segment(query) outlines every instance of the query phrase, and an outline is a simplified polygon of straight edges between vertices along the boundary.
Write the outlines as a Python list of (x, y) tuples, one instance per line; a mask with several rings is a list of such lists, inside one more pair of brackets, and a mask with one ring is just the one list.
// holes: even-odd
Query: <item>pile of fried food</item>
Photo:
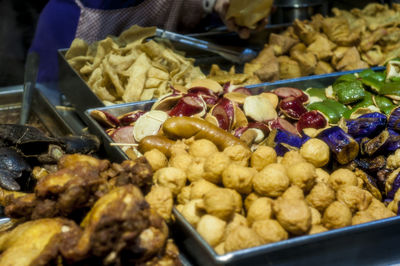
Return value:
[(166, 43), (158, 43), (153, 40), (147, 41), (145, 40), (155, 35), (156, 27), (143, 28), (135, 25), (125, 31), (118, 37), (109, 36), (105, 39), (89, 45), (83, 39), (76, 39), (72, 42), (71, 46), (65, 55), (68, 62), (79, 74), (98, 97), (107, 105), (115, 103), (123, 103), (148, 100), (159, 97), (171, 91), (170, 85), (175, 86), (183, 86), (187, 84), (191, 81), (205, 77), (199, 68), (193, 65), (194, 60), (186, 58), (172, 49), (168, 47)]
[(354, 9), (349, 11), (332, 8), (333, 17), (324, 17), (319, 14), (313, 16), (311, 20), (300, 21), (296, 20), (293, 25), (280, 34), (271, 33), (268, 42), (257, 58), (245, 65), (243, 74), (236, 74), (220, 70), (217, 65), (213, 67), (209, 78), (224, 81), (229, 80), (229, 76), (240, 81), (253, 76), (257, 77), (260, 81), (267, 82), (316, 74), (322, 74), (334, 72), (366, 68), (385, 64), (388, 61), (400, 55), (400, 5), (394, 3), (392, 8), (376, 3), (371, 3), (363, 9)]
[(2, 226), (0, 237), (0, 265), (47, 265), (51, 264), (62, 265), (68, 264), (95, 265), (180, 265), (178, 248), (168, 238), (168, 228), (163, 218), (149, 205), (141, 191), (150, 187), (152, 180), (152, 168), (144, 158), (119, 164), (85, 155), (73, 154), (63, 156), (58, 163), (58, 170), (50, 172), (43, 168), (34, 169), (33, 173), (37, 182), (33, 193), (13, 192), (2, 190), (0, 194), (1, 203), (5, 208), (6, 215), (12, 218), (8, 224)]
[(178, 141), (170, 147), (168, 155), (155, 148), (143, 154), (152, 166), (154, 172), (153, 181), (156, 185), (153, 190), (159, 189), (158, 195), (162, 195), (161, 187), (173, 192), (176, 208), (181, 214), (215, 250), (219, 255), (234, 251), (284, 240), (296, 236), (319, 233), (329, 230), (395, 216), (398, 200), (386, 208), (379, 193), (368, 185), (367, 174), (358, 168), (340, 167), (329, 170), (326, 166), (330, 159), (329, 146), (319, 139), (311, 138), (297, 151), (293, 150), (286, 153), (282, 157), (277, 155), (274, 149), (268, 146), (260, 146), (253, 152), (243, 145), (234, 145), (219, 150), (212, 141), (205, 139), (189, 139)]

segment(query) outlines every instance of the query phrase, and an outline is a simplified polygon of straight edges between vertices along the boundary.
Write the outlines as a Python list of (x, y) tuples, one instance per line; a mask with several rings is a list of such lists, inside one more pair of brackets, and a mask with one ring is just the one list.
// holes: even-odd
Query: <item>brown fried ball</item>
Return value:
[(306, 200), (310, 205), (319, 211), (322, 212), (334, 201), (335, 201), (335, 191), (328, 185), (324, 183), (317, 183), (312, 189), (308, 195), (307, 194)]
[(300, 152), (301, 156), (311, 163), (316, 167), (322, 167), (326, 165), (329, 161), (330, 155), (330, 150), (327, 144), (323, 141), (319, 139), (313, 138), (311, 138), (303, 144), (301, 148), (300, 147)]
[(182, 153), (184, 154), (188, 154), (189, 147), (184, 141), (180, 140), (178, 140), (172, 145), (171, 146), (170, 150), (171, 156), (174, 156)]
[(372, 200), (369, 206), (366, 211), (369, 212), (370, 215), (375, 218), (375, 220), (387, 218), (395, 216), (395, 214), (380, 201), (375, 198), (372, 198)]
[(263, 168), (269, 164), (278, 162), (277, 161), (277, 155), (274, 149), (268, 146), (260, 146), (252, 153), (250, 162), (251, 166), (252, 167), (256, 169), (257, 171), (261, 171)]
[(262, 220), (256, 221), (253, 223), (251, 228), (260, 236), (263, 241), (264, 244), (276, 242), (288, 239), (288, 234), (282, 226), (276, 220), (268, 219), (266, 220)]
[(225, 254), (225, 242), (221, 242), (221, 243), (217, 245), (214, 249), (215, 251), (218, 255), (222, 255)]
[(248, 223), (246, 218), (242, 215), (237, 213), (235, 213), (233, 217), (229, 223), (227, 225), (225, 229), (224, 237), (224, 241), (228, 235), (238, 226), (244, 226), (248, 227)]
[(171, 220), (172, 211), (173, 205), (173, 197), (172, 193), (169, 188), (158, 186), (152, 186), (151, 190), (145, 197), (146, 200), (149, 204), (151, 208), (152, 209), (162, 217), (165, 221), (170, 222)]
[(204, 165), (204, 169), (205, 173), (204, 178), (209, 181), (215, 184), (217, 184), (221, 183), (223, 170), (227, 168), (230, 163), (230, 158), (225, 154), (221, 152), (217, 152), (217, 153), (210, 154), (206, 159)]
[(252, 182), (253, 176), (258, 172), (253, 168), (242, 166), (238, 164), (233, 163), (228, 165), (222, 174), (222, 182), (225, 187), (234, 189), (240, 193), (247, 194), (251, 193), (252, 189)]
[(169, 188), (174, 195), (178, 195), (179, 194), (181, 189), (185, 186), (187, 180), (186, 179), (186, 175), (184, 171), (178, 168), (172, 167), (168, 167), (157, 170), (156, 172), (155, 172), (153, 177), (154, 183), (159, 185), (165, 187)]
[(147, 160), (151, 166), (154, 172), (162, 168), (167, 167), (168, 163), (168, 159), (167, 159), (166, 155), (157, 149), (153, 149), (144, 153), (144, 156)]
[(304, 200), (304, 194), (302, 189), (295, 185), (291, 185), (282, 195), (281, 197), (287, 199), (291, 199)]
[(188, 203), (191, 199), (191, 187), (190, 185), (182, 188), (180, 193), (177, 196), (177, 203), (180, 204), (184, 204)]
[(171, 156), (170, 160), (169, 161), (169, 166), (172, 167), (178, 168), (186, 172), (189, 166), (192, 165), (193, 161), (193, 157), (190, 155), (186, 153), (181, 153)]
[(200, 218), (204, 215), (204, 211), (199, 208), (198, 205), (202, 205), (203, 204), (203, 200), (199, 199), (195, 199), (197, 200), (192, 200), (183, 206), (181, 213), (184, 218), (192, 225), (196, 227), (198, 222), (199, 222)]
[(287, 175), (286, 170), (281, 164), (273, 163), (275, 164), (270, 164), (266, 166), (263, 170), (256, 174), (253, 178), (253, 187), (256, 192), (261, 195), (271, 197), (277, 197), (283, 194), (283, 193), (289, 186), (290, 181)]
[(225, 148), (223, 152), (230, 158), (232, 162), (237, 163), (243, 166), (248, 166), (249, 160), (251, 156), (251, 150), (241, 145), (235, 145), (233, 146), (232, 146)]
[(203, 199), (204, 195), (208, 192), (218, 187), (214, 184), (203, 179), (192, 183), (191, 186), (191, 190), (190, 199)]
[(372, 221), (376, 220), (375, 219), (368, 211), (360, 211), (356, 213), (355, 214), (352, 218), (352, 225), (355, 225), (365, 223)]
[(400, 190), (397, 190), (393, 199), (388, 205), (387, 208), (394, 212), (394, 213), (398, 213), (399, 208), (397, 207), (399, 207), (400, 195)]
[(214, 247), (218, 245), (221, 241), (223, 237), (226, 225), (226, 222), (214, 216), (205, 214), (207, 215), (202, 216), (199, 221), (196, 228), (198, 233), (212, 246)]
[(186, 171), (187, 177), (187, 178), (191, 183), (203, 179), (205, 174), (204, 167), (205, 158), (199, 157), (194, 157), (191, 165), (189, 165)]
[(195, 141), (189, 146), (189, 154), (193, 156), (194, 157), (202, 157), (206, 158), (212, 154), (219, 152), (217, 147), (212, 141), (205, 139), (200, 139)]
[(257, 199), (261, 197), (261, 196), (254, 192), (251, 193), (245, 198), (244, 205), (246, 211), (248, 211), (253, 202)]
[(290, 168), (291, 165), (301, 162), (306, 162), (306, 161), (301, 155), (299, 151), (297, 151), (291, 150), (293, 151), (286, 152), (283, 157), (280, 163), (286, 167), (286, 169)]
[(252, 203), (247, 213), (247, 220), (249, 225), (252, 225), (254, 221), (270, 219), (272, 216), (272, 200), (268, 198), (264, 197), (260, 197)]
[(227, 189), (232, 195), (234, 199), (235, 211), (237, 213), (242, 213), (243, 209), (243, 200), (241, 194), (239, 193), (235, 190), (231, 189)]
[(245, 226), (238, 226), (228, 235), (227, 236), (225, 242), (225, 252), (230, 252), (234, 251), (253, 247), (261, 245), (263, 242), (262, 240), (254, 230)]
[(312, 207), (310, 207), (311, 215), (311, 224), (314, 225), (321, 224), (321, 213), (316, 209)]
[(311, 163), (305, 162), (299, 162), (301, 163), (292, 164), (287, 170), (287, 172), (290, 182), (295, 185), (302, 189), (305, 193), (306, 192), (310, 191), (313, 186), (314, 186), (317, 175), (316, 176), (315, 168)]
[(370, 204), (372, 199), (372, 195), (367, 191), (356, 186), (343, 186), (338, 189), (338, 190), (336, 194), (337, 198), (337, 200), (345, 204), (353, 213), (357, 211), (362, 211), (368, 208), (369, 204)]
[(322, 223), (326, 228), (331, 229), (335, 229), (351, 225), (352, 221), (352, 214), (349, 208), (344, 204), (338, 201), (335, 201), (327, 207), (323, 215)]
[(232, 218), (232, 217), (235, 212), (235, 200), (233, 194), (227, 189), (220, 188), (216, 188), (208, 192), (204, 195), (204, 207), (207, 213), (226, 221)]
[(310, 209), (304, 200), (290, 199), (286, 199), (281, 197), (276, 200), (273, 205), (274, 214), (278, 221), (283, 227), (287, 231), (295, 235), (301, 235), (307, 233), (311, 226), (311, 213)]
[(316, 182), (320, 182), (328, 184), (329, 180), (330, 174), (321, 168), (316, 168), (316, 173), (317, 175)]
[(351, 185), (356, 186), (357, 184), (357, 178), (356, 176), (351, 170), (343, 168), (340, 168), (332, 173), (329, 178), (328, 183), (334, 190), (338, 190), (340, 186), (346, 186)]
[(309, 232), (308, 233), (309, 235), (325, 232), (329, 230), (323, 226), (324, 225), (318, 224), (316, 225), (312, 225), (312, 226)]

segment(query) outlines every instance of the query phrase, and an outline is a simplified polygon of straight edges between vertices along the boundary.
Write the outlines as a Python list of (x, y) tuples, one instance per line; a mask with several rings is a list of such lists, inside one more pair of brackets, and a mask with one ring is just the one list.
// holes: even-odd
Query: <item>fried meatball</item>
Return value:
[(287, 169), (287, 174), (291, 183), (297, 186), (303, 190), (305, 192), (306, 192), (310, 191), (313, 186), (314, 186), (317, 175), (316, 176), (315, 168), (311, 163), (305, 162), (299, 162), (301, 163), (292, 164), (290, 168)]
[(212, 154), (219, 152), (217, 147), (212, 141), (205, 139), (200, 139), (195, 141), (189, 146), (189, 154), (193, 156), (194, 157), (202, 157), (206, 158)]
[(230, 158), (225, 154), (221, 152), (217, 152), (217, 153), (210, 154), (206, 159), (204, 165), (204, 169), (205, 173), (204, 178), (209, 181), (213, 183), (217, 184), (221, 183), (223, 170), (227, 168), (230, 163)]
[(246, 218), (242, 215), (237, 213), (235, 213), (233, 217), (229, 223), (227, 225), (225, 229), (224, 240), (225, 240), (228, 235), (238, 226), (244, 226), (248, 227), (248, 223)]
[(285, 228), (285, 230), (295, 235), (301, 235), (307, 233), (311, 226), (311, 212), (309, 208), (304, 200), (278, 198), (273, 205), (273, 209), (275, 216), (280, 224)]
[(330, 175), (328, 175), (330, 174), (321, 168), (316, 168), (316, 170), (315, 170), (317, 175), (316, 182), (320, 182), (328, 184)]
[(330, 150), (327, 144), (323, 141), (319, 139), (313, 138), (311, 138), (303, 144), (301, 148), (300, 147), (300, 152), (301, 156), (316, 167), (322, 167), (326, 165), (329, 161), (330, 155)]
[(345, 204), (353, 213), (357, 211), (362, 211), (368, 208), (369, 204), (370, 204), (372, 199), (372, 195), (367, 191), (356, 186), (345, 186), (339, 188), (336, 194), (337, 198), (337, 200)]
[(157, 149), (153, 149), (144, 153), (144, 156), (147, 160), (151, 166), (154, 172), (162, 168), (167, 167), (168, 163), (168, 159), (167, 159), (166, 155)]
[(388, 204), (387, 208), (388, 208), (395, 213), (398, 213), (399, 208), (398, 207), (400, 199), (400, 191), (399, 188), (396, 192), (394, 197), (392, 201)]
[(261, 197), (254, 201), (252, 205), (250, 207), (247, 213), (247, 220), (249, 225), (252, 225), (254, 221), (270, 219), (272, 216), (272, 200), (268, 198), (264, 197)]
[(287, 199), (291, 199), (304, 200), (304, 194), (302, 189), (295, 185), (292, 185), (283, 193), (281, 197)]
[(263, 170), (256, 174), (253, 178), (253, 188), (258, 194), (270, 197), (277, 197), (281, 195), (288, 187), (290, 182), (285, 169), (282, 164), (270, 164), (266, 166)]
[(218, 255), (222, 255), (225, 254), (225, 242), (221, 242), (221, 243), (217, 245), (214, 249), (215, 251)]
[(187, 178), (190, 182), (194, 182), (203, 179), (205, 175), (204, 166), (205, 158), (200, 157), (197, 157), (193, 158), (192, 164), (188, 166), (187, 171), (186, 169)]
[(269, 219), (265, 220), (256, 221), (253, 223), (251, 228), (260, 236), (263, 241), (264, 244), (276, 242), (288, 239), (288, 234), (282, 226), (276, 220)]
[(225, 251), (228, 252), (249, 248), (261, 245), (263, 242), (262, 240), (254, 230), (245, 226), (238, 226), (228, 235), (227, 236), (225, 242)]
[(375, 198), (372, 198), (372, 200), (369, 206), (366, 211), (369, 212), (370, 215), (375, 218), (375, 220), (387, 218), (395, 216), (395, 213), (394, 213), (389, 209), (381, 202)]
[(186, 182), (186, 175), (184, 171), (178, 168), (171, 167), (167, 167), (157, 170), (154, 174), (153, 179), (155, 184), (169, 188), (174, 195), (178, 195), (179, 194), (181, 189), (185, 186)]
[(172, 144), (170, 150), (171, 156), (174, 156), (180, 154), (188, 154), (188, 152), (189, 146), (181, 140), (177, 140), (173, 145)]
[(279, 162), (283, 165), (288, 169), (292, 165), (301, 162), (306, 162), (306, 161), (301, 155), (299, 152), (300, 151), (296, 151), (292, 150), (285, 153), (281, 161)]
[(277, 155), (274, 149), (268, 146), (260, 146), (252, 153), (250, 162), (251, 166), (252, 167), (256, 169), (257, 171), (261, 171), (263, 168), (269, 164), (278, 162), (277, 161)]
[(335, 229), (351, 225), (352, 221), (352, 214), (349, 208), (344, 204), (338, 201), (335, 201), (329, 205), (326, 209), (323, 215), (322, 223), (326, 228), (331, 229)]
[(346, 186), (351, 185), (356, 186), (357, 184), (357, 178), (355, 174), (351, 171), (347, 169), (343, 168), (340, 168), (332, 173), (329, 178), (328, 183), (334, 190), (338, 190), (340, 186)]
[(196, 228), (198, 233), (212, 246), (214, 247), (218, 245), (221, 241), (223, 237), (225, 228), (226, 226), (226, 222), (214, 216), (210, 215), (205, 215), (200, 218)]
[(204, 196), (204, 207), (207, 213), (226, 221), (232, 217), (235, 212), (235, 200), (233, 194), (227, 189), (220, 188), (216, 188), (208, 192)]
[(145, 197), (146, 200), (149, 204), (151, 208), (152, 209), (162, 217), (165, 221), (169, 222), (171, 219), (173, 204), (173, 197), (172, 193), (169, 188), (158, 186), (152, 186), (151, 190)]
[(192, 200), (195, 199), (202, 199), (206, 193), (218, 187), (214, 184), (203, 179), (192, 183), (191, 186), (191, 192), (190, 197)]
[(180, 204), (185, 204), (189, 202), (191, 198), (191, 186), (186, 186), (182, 188), (180, 193), (177, 196), (177, 203)]
[(308, 195), (307, 194), (306, 200), (310, 205), (319, 211), (322, 212), (334, 201), (335, 201), (335, 191), (328, 185), (324, 183), (317, 183), (312, 189)]
[(182, 215), (191, 225), (196, 226), (200, 219), (204, 214), (204, 210), (203, 212), (197, 205), (199, 204), (202, 205), (203, 201), (204, 200), (198, 199), (194, 200), (192, 200), (183, 206), (181, 213)]
[(397, 149), (393, 155), (388, 156), (387, 161), (387, 168), (392, 169), (396, 169), (400, 167), (400, 149)]
[(251, 193), (245, 198), (244, 205), (246, 211), (248, 211), (253, 202), (257, 199), (261, 197), (261, 196), (254, 192), (252, 193)]
[(235, 190), (231, 189), (227, 189), (232, 195), (234, 199), (235, 211), (237, 213), (241, 213), (243, 209), (243, 200), (241, 194), (240, 194)]
[(356, 213), (355, 214), (352, 218), (352, 225), (355, 225), (365, 223), (372, 221), (376, 220), (375, 219), (368, 211), (360, 211)]
[(248, 163), (251, 156), (251, 150), (241, 145), (235, 145), (230, 147), (225, 148), (223, 152), (230, 158), (232, 162), (237, 163), (243, 166), (248, 166)]
[(234, 189), (240, 193), (247, 194), (251, 193), (252, 189), (252, 181), (253, 177), (257, 172), (254, 168), (247, 167), (232, 163), (228, 165), (222, 174), (222, 182), (225, 187)]
[(312, 226), (308, 233), (309, 235), (325, 232), (329, 230), (323, 226), (324, 225), (318, 224), (316, 225), (312, 225)]
[(194, 158), (190, 155), (186, 153), (182, 153), (171, 156), (171, 157), (169, 161), (169, 166), (172, 167), (178, 168), (186, 172), (186, 171), (191, 164), (192, 166), (193, 159)]
[(310, 207), (311, 215), (311, 223), (312, 225), (316, 225), (321, 223), (321, 213), (316, 209), (312, 207)]

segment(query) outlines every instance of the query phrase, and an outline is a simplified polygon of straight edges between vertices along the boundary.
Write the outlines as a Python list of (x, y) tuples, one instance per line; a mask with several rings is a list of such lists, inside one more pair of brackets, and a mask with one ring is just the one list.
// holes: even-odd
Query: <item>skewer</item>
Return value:
[(140, 145), (136, 143), (135, 143), (110, 143), (110, 146), (129, 146), (136, 147)]

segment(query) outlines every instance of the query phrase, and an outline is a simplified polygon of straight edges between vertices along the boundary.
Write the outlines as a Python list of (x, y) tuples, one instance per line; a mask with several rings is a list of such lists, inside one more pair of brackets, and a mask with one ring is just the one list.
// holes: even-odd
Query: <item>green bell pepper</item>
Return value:
[(382, 95), (393, 95), (400, 96), (400, 81), (398, 81), (394, 82), (384, 83), (380, 90), (379, 89), (379, 94)]
[(365, 90), (363, 87), (362, 83), (358, 80), (355, 80), (351, 81), (345, 81), (337, 83), (335, 81), (335, 83), (332, 88), (339, 102), (345, 104), (349, 104), (360, 101), (361, 100), (365, 97)]
[(326, 95), (325, 94), (325, 89), (317, 88), (309, 88), (304, 92), (306, 93), (310, 96), (308, 97), (315, 97), (320, 99), (321, 101), (327, 99)]
[(366, 69), (362, 71), (358, 74), (360, 78), (364, 78), (371, 75), (375, 73), (372, 69)]
[(390, 99), (386, 97), (382, 96), (374, 96), (374, 101), (376, 105), (381, 111), (387, 115), (389, 115), (392, 110), (396, 107)]
[(379, 81), (377, 78), (372, 75), (365, 77), (361, 79), (361, 82), (365, 85), (371, 88), (371, 90), (377, 93), (379, 93), (380, 90), (384, 84), (384, 82), (383, 81)]
[(374, 105), (374, 104), (371, 92), (365, 91), (365, 96), (362, 101), (358, 102), (357, 104), (352, 107), (352, 109), (348, 109), (344, 114), (344, 117), (347, 119), (349, 119), (352, 113), (356, 111), (357, 109), (362, 108), (366, 108), (366, 107)]
[(328, 119), (330, 123), (336, 124), (348, 109), (346, 106), (334, 100), (328, 99), (325, 100), (320, 102), (315, 102), (311, 104), (310, 104), (306, 107), (310, 110), (317, 110), (324, 114)]

